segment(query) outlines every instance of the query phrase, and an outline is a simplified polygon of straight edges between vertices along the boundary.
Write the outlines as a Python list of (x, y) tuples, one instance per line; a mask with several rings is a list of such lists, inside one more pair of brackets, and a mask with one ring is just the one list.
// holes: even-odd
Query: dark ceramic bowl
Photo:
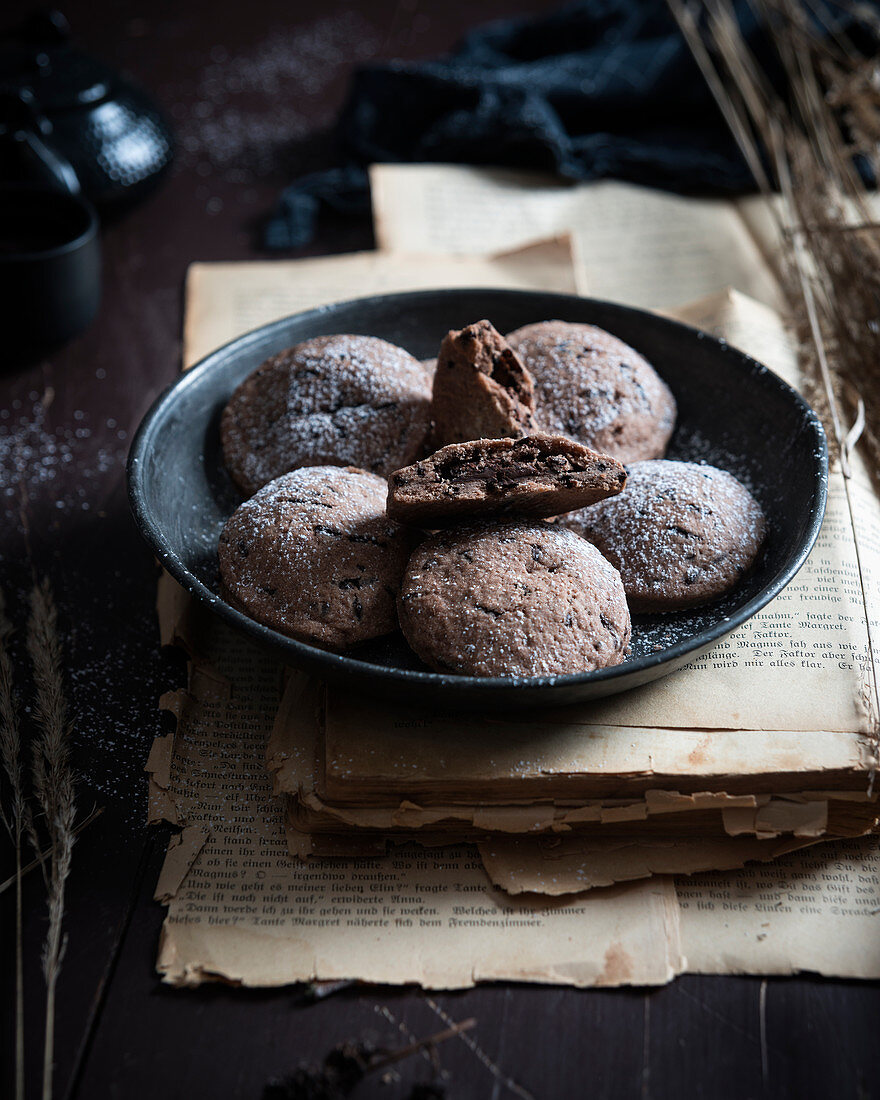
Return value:
[[(669, 673), (698, 656), (769, 602), (797, 574), (815, 540), (824, 514), (827, 480), (827, 449), (819, 419), (798, 394), (765, 367), (731, 347), (684, 325), (632, 308), (567, 295), (520, 291), (455, 289), (384, 295), (312, 310), (257, 329), (219, 349), (181, 377), (153, 405), (134, 439), (128, 467), (130, 501), (140, 530), (165, 567), (181, 585), (231, 625), (272, 650), (276, 656), (327, 681), (398, 700), (442, 706), (488, 709), (572, 703), (629, 689)], [(768, 515), (769, 537), (757, 565), (734, 591), (712, 605), (671, 614), (634, 616), (631, 656), (619, 666), (590, 673), (527, 679), (460, 677), (428, 671), (411, 652), (399, 634), (362, 645), (340, 656), (288, 638), (239, 613), (219, 596), (216, 544), (223, 525), (240, 500), (222, 464), (218, 426), (222, 409), (238, 383), (271, 354), (309, 338), (332, 333), (371, 334), (400, 345), (421, 359), (433, 356), (445, 332), (485, 317), (504, 333), (530, 322), (553, 318), (598, 324), (641, 351), (671, 387), (678, 403), (679, 422), (668, 453), (671, 458), (704, 460), (732, 472), (751, 489)]]

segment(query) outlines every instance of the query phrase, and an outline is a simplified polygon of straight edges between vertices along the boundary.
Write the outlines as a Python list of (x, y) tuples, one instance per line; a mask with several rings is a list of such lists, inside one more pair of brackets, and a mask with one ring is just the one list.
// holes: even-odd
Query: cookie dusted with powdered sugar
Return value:
[(659, 460), (636, 463), (628, 467), (627, 486), (620, 495), (566, 516), (561, 522), (589, 539), (620, 572), (632, 611), (672, 611), (711, 601), (734, 587), (755, 561), (765, 537), (766, 525), (762, 509), (744, 486), (731, 474), (708, 465)]
[(340, 650), (364, 640), (386, 634), (398, 627), (395, 603), (405, 565), (416, 540), (410, 531), (385, 516), (386, 483), (381, 477), (353, 468), (327, 466), (298, 469), (269, 483), (236, 510), (226, 524), (219, 540), (220, 576), (233, 605), (256, 620), (296, 639)]
[(535, 393), (535, 418), (541, 431), (570, 437), (595, 450), (612, 455), (624, 463), (662, 457), (675, 425), (676, 405), (672, 393), (651, 366), (638, 352), (611, 334), (595, 326), (553, 320), (524, 326), (506, 337), (532, 377)]
[(224, 461), (235, 483), (248, 495), (282, 474), (306, 465), (352, 465), (385, 476), (419, 456), (428, 429), (431, 382), (421, 364), (404, 350), (378, 338), (356, 335), (337, 335), (314, 338), (269, 358), (236, 389), (222, 414), (221, 433)]
[(545, 522), (478, 523), (435, 534), (416, 549), (405, 571), (398, 604), (400, 624), (408, 643), (426, 663), (438, 671), (477, 676), (530, 677), (586, 672), (618, 664), (625, 659), (631, 633), (629, 612), (619, 574), (592, 545), (573, 532)]

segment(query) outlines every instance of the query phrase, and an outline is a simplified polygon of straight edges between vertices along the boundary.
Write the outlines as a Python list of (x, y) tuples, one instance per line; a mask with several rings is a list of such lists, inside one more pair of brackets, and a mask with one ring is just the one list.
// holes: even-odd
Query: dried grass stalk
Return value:
[[(807, 397), (823, 418), (834, 458), (841, 454), (845, 464), (847, 427), (862, 402), (865, 416), (864, 439), (875, 471), (880, 470), (880, 227), (873, 221), (864, 186), (852, 160), (858, 153), (877, 171), (880, 136), (880, 67), (875, 53), (864, 55), (827, 14), (820, 0), (802, 5), (798, 0), (753, 0), (771, 38), (790, 90), (787, 102), (778, 96), (744, 40), (728, 0), (707, 0), (696, 8), (668, 1), (763, 192), (780, 191), (782, 206), (771, 205), (784, 243), (781, 270), (790, 323), (798, 339)], [(869, 10), (851, 8), (852, 18), (867, 21), (863, 29), (880, 37), (880, 24)]]
[[(78, 837), (80, 833), (103, 813), (104, 807), (94, 806), (90, 812), (78, 823), (74, 830), (74, 838)], [(41, 866), (41, 862), (48, 860), (51, 851), (47, 848), (40, 853), (40, 858), (35, 857), (21, 867), (21, 874), (22, 880), (31, 871)], [(16, 875), (14, 874), (0, 883), (0, 895), (16, 884)]]
[(9, 785), (8, 807), (0, 800), (0, 816), (13, 844), (15, 855), (15, 920), (16, 924), (15, 967), (15, 1100), (24, 1100), (25, 1093), (24, 1074), (23, 938), (22, 883), (22, 843), (25, 826), (26, 805), (24, 796), (21, 751), (21, 732), (14, 690), (13, 666), (8, 646), (13, 627), (6, 613), (4, 593), (0, 588), (0, 760)]
[(42, 813), (49, 840), (50, 861), (48, 895), (49, 925), (43, 952), (43, 968), (47, 991), (43, 1068), (43, 1099), (51, 1100), (53, 1089), (55, 1004), (57, 983), (66, 944), (62, 934), (65, 886), (70, 870), (75, 833), (74, 775), (70, 763), (70, 726), (62, 673), (62, 649), (57, 627), (57, 613), (50, 585), (45, 579), (32, 588), (27, 633), (27, 647), (33, 669), (35, 692), (34, 714), (39, 730), (33, 745), (32, 773), (34, 794)]
[[(15, 851), (16, 927), (16, 975), (15, 1100), (25, 1097), (22, 920), (22, 875), (33, 866), (40, 865), (47, 891), (49, 922), (42, 960), (47, 992), (45, 1019), (42, 1100), (51, 1100), (53, 1090), (55, 1005), (57, 984), (65, 948), (63, 929), (65, 885), (70, 871), (75, 834), (101, 811), (95, 810), (79, 827), (75, 827), (74, 775), (70, 763), (70, 722), (64, 689), (61, 642), (58, 634), (56, 606), (48, 580), (32, 588), (26, 642), (32, 668), (35, 695), (33, 716), (37, 731), (31, 743), (31, 793), (40, 814), (35, 818), (27, 795), (21, 722), (14, 689), (14, 667), (8, 643), (14, 628), (6, 612), (4, 593), (0, 589), (0, 761), (8, 790), (0, 801), (0, 819), (11, 837)], [(34, 850), (35, 859), (26, 867), (22, 867), (22, 846), (26, 836)], [(47, 838), (45, 850), (39, 834), (44, 831)]]

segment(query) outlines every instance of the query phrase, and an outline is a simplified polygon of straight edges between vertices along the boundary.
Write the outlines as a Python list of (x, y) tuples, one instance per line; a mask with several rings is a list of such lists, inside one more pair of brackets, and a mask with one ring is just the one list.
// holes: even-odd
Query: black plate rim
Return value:
[(389, 667), (311, 646), (267, 627), (236, 610), (190, 572), (171, 547), (146, 505), (143, 480), (151, 435), (177, 397), (226, 359), (228, 350), (270, 341), (293, 320), (316, 319), (354, 305), (363, 307), (393, 299), (406, 304), (447, 292), (451, 295), (488, 294), (517, 299), (547, 292), (493, 287), (456, 287), (373, 295), (342, 301), (291, 314), (232, 339), (184, 372), (159, 394), (141, 421), (131, 444), (126, 469), (129, 502), (137, 527), (162, 564), (181, 586), (233, 627), (278, 652), (289, 651), (294, 658), (290, 663), (319, 673), (323, 665), (325, 675), (369, 677), (392, 683), (400, 680), (429, 687), (453, 686), (457, 693), (480, 695), (541, 688), (561, 688), (608, 682), (669, 663), (671, 672), (688, 656), (703, 652), (751, 617), (780, 593), (800, 570), (813, 547), (823, 521), (827, 499), (828, 451), (825, 432), (817, 414), (797, 391), (758, 360), (730, 344), (683, 322), (644, 310), (596, 298), (553, 292), (551, 296), (560, 301), (625, 314), (642, 313), (655, 322), (702, 336), (725, 352), (735, 354), (768, 384), (773, 385), (800, 407), (805, 421), (813, 431), (820, 464), (819, 476), (815, 479), (809, 524), (799, 551), (787, 568), (740, 609), (690, 638), (677, 642), (655, 654), (648, 654), (609, 668), (582, 673), (541, 677), (471, 677)]

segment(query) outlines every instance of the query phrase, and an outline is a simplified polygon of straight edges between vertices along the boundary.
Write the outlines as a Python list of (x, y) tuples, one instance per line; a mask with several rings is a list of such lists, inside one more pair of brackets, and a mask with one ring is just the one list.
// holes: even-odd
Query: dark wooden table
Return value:
[[(163, 911), (151, 898), (168, 836), (145, 828), (145, 754), (161, 726), (156, 696), (182, 680), (181, 662), (159, 648), (154, 611), (156, 570), (128, 515), (123, 468), (131, 436), (152, 399), (179, 371), (183, 277), (191, 260), (237, 260), (261, 256), (258, 227), (285, 181), (328, 162), (333, 152), (327, 134), (353, 64), (373, 57), (423, 57), (446, 48), (477, 21), (554, 6), (525, 0), (476, 0), (435, 5), (419, 0), (370, 0), (356, 8), (330, 0), (233, 2), (69, 0), (64, 8), (82, 42), (135, 77), (161, 100), (175, 125), (181, 145), (175, 171), (153, 198), (104, 231), (105, 291), (99, 318), (86, 335), (36, 367), (0, 377), (0, 567), (11, 614), (23, 626), (32, 569), (53, 579), (67, 644), (81, 808), (104, 807), (77, 841), (64, 927), (69, 939), (58, 992), (56, 1097), (259, 1097), (266, 1080), (322, 1058), (335, 1044), (352, 1039), (397, 1046), (443, 1028), (438, 1009), (458, 1020), (476, 1016), (472, 1046), (456, 1038), (439, 1048), (449, 1098), (672, 1096), (871, 1096), (880, 1094), (880, 989), (875, 985), (823, 980), (685, 977), (662, 989), (593, 991), (501, 985), (430, 997), (415, 989), (354, 988), (305, 1006), (293, 990), (251, 992), (219, 986), (186, 993), (161, 987), (153, 969)], [(39, 875), (31, 873), (26, 884), (27, 1059), (32, 1096), (38, 1091), (44, 997), (39, 958), (46, 917)], [(2, 897), (2, 1096), (12, 1095), (12, 890)], [(417, 1055), (400, 1064), (393, 1080), (365, 1079), (354, 1096), (407, 1097), (413, 1083), (431, 1078), (429, 1062)], [(308, 255), (372, 247), (369, 222), (326, 222)], [(27, 10), (15, 0), (3, 18)], [(21, 630), (13, 643), (23, 667)]]

